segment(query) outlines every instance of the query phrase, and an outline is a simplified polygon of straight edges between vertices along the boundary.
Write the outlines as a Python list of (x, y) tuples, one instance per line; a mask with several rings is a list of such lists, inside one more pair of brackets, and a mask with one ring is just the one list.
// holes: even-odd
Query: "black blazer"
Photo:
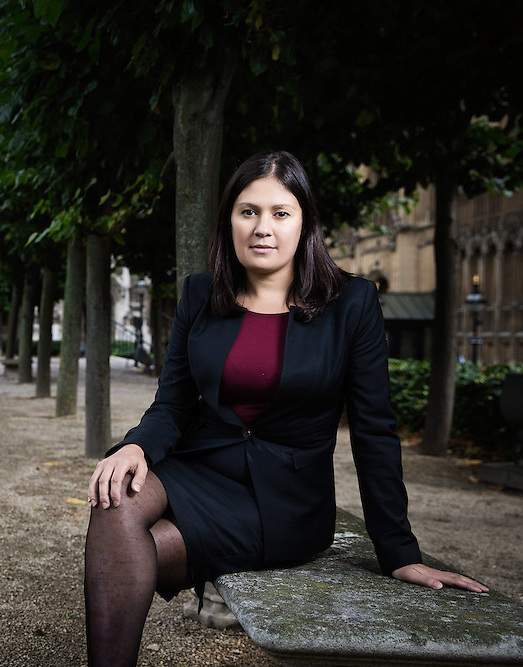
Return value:
[(262, 520), (266, 561), (281, 561), (305, 558), (330, 546), (334, 535), (335, 505), (332, 457), (340, 415), (346, 400), (350, 432), (367, 529), (373, 541), (382, 570), (387, 573), (408, 563), (421, 562), (420, 551), (407, 519), (407, 498), (402, 479), (400, 442), (394, 430), (395, 420), (389, 399), (387, 352), (382, 315), (374, 282), (350, 276), (340, 296), (309, 325), (295, 321), (296, 308), (291, 308), (286, 337), (281, 383), (273, 402), (247, 426), (230, 408), (218, 401), (223, 365), (240, 328), (243, 314), (227, 318), (213, 314), (210, 305), (212, 279), (209, 273), (186, 277), (181, 300), (176, 310), (163, 369), (155, 399), (138, 426), (130, 430), (118, 446), (132, 442), (141, 445), (151, 466), (174, 451), (179, 455), (199, 449), (219, 448), (248, 440), (247, 457)]

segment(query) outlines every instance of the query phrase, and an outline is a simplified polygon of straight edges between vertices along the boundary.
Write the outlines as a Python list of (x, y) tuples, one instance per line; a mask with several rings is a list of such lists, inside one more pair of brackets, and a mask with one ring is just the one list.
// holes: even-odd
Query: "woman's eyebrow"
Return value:
[(276, 204), (272, 207), (273, 209), (282, 208), (287, 208), (294, 209), (296, 208), (293, 204), (289, 203), (284, 203), (280, 204)]
[[(287, 208), (295, 209), (296, 208), (293, 204), (289, 203), (282, 203), (280, 204), (275, 204), (271, 206), (272, 209)], [(259, 208), (259, 204), (255, 204), (250, 202), (238, 202), (234, 205), (238, 207), (241, 206), (248, 206), (254, 208)]]

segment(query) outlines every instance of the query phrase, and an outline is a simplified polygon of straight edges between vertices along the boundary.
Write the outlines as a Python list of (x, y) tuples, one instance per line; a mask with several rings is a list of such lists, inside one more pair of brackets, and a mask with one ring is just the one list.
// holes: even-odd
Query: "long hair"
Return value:
[(231, 216), (234, 203), (241, 192), (253, 181), (272, 175), (295, 196), (302, 210), (302, 231), (294, 259), (294, 277), (288, 296), (288, 303), (294, 298), (300, 305), (296, 318), (303, 322), (309, 322), (327, 307), (328, 303), (338, 296), (343, 284), (343, 273), (330, 257), (325, 246), (319, 214), (308, 176), (300, 162), (287, 151), (259, 153), (247, 159), (235, 172), (226, 186), (222, 197), (210, 252), (210, 262), (213, 272), (213, 283), (212, 308), (218, 314), (228, 316), (243, 310), (237, 303), (238, 293), (246, 288), (246, 271), (237, 258), (232, 241)]

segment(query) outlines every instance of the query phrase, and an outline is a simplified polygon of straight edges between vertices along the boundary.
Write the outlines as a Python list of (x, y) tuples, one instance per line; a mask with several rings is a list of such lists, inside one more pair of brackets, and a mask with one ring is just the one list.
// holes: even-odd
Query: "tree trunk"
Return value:
[(234, 71), (235, 66), (232, 59), (224, 65), (222, 75), (219, 81), (210, 70), (193, 70), (188, 72), (173, 89), (173, 102), (175, 113), (173, 132), (173, 143), (176, 168), (176, 203), (175, 207), (176, 229), (176, 252), (177, 292), (181, 295), (181, 288), (186, 274), (208, 270), (208, 253), (211, 233), (217, 212), (219, 177), (223, 131), (223, 109)]
[(442, 456), (446, 454), (452, 425), (455, 391), (457, 317), (459, 301), (459, 277), (460, 273), (457, 237), (457, 185), (452, 169), (448, 169), (437, 178), (436, 187), (436, 219), (435, 242), (436, 286), (435, 313), (431, 359), (431, 375), (427, 408), (421, 451), (426, 454)]
[(85, 389), (86, 411), (86, 427), (85, 456), (93, 458), (100, 458), (110, 445), (111, 437), (110, 394), (110, 335), (111, 313), (110, 282), (110, 264), (111, 236), (90, 234), (87, 240), (86, 324), (86, 385)]
[(155, 287), (153, 282), (152, 298), (151, 301), (151, 326), (152, 344), (154, 356), (154, 363), (153, 372), (155, 377), (159, 377), (161, 373), (164, 349), (164, 346), (162, 334), (162, 299), (155, 294)]
[(44, 271), (39, 311), (39, 332), (36, 386), (36, 398), (50, 397), (51, 393), (51, 378), (50, 367), (52, 351), (52, 333), (53, 313), (55, 298), (56, 284), (57, 280), (55, 271), (49, 267), (45, 267)]
[(19, 319), (21, 296), (20, 286), (15, 282), (12, 287), (11, 300), (11, 305), (8, 322), (8, 331), (6, 347), (6, 353), (5, 355), (7, 359), (12, 359), (15, 357), (17, 346), (17, 338)]
[(32, 382), (33, 378), (32, 371), (32, 342), (34, 315), (35, 297), (36, 288), (34, 275), (30, 273), (25, 274), (22, 302), (22, 312), (20, 328), (19, 355), (18, 377), (19, 383), (25, 383)]
[(77, 407), (78, 361), (80, 349), (85, 280), (85, 249), (82, 238), (78, 236), (68, 242), (67, 269), (64, 298), (64, 307), (62, 329), (62, 338), (60, 350), (60, 364), (58, 377), (56, 403), (56, 417), (75, 414)]

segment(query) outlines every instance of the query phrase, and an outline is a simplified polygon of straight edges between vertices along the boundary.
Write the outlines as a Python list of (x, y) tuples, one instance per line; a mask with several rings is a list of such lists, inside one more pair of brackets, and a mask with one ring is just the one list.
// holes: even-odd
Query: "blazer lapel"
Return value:
[(297, 311), (296, 307), (292, 306), (290, 310), (287, 327), (284, 348), (283, 361), (280, 382), (275, 397), (267, 409), (278, 400), (279, 393), (285, 393), (285, 389), (292, 377), (292, 370), (298, 361), (294, 356), (295, 348), (295, 337), (300, 325), (295, 321), (294, 316)]
[(191, 334), (191, 341), (194, 346), (195, 353), (191, 360), (202, 397), (206, 402), (225, 422), (241, 425), (244, 424), (228, 406), (220, 405), (219, 397), (222, 373), (226, 359), (240, 329), (243, 319), (243, 314), (228, 318), (224, 318), (211, 314), (202, 327), (193, 327)]

